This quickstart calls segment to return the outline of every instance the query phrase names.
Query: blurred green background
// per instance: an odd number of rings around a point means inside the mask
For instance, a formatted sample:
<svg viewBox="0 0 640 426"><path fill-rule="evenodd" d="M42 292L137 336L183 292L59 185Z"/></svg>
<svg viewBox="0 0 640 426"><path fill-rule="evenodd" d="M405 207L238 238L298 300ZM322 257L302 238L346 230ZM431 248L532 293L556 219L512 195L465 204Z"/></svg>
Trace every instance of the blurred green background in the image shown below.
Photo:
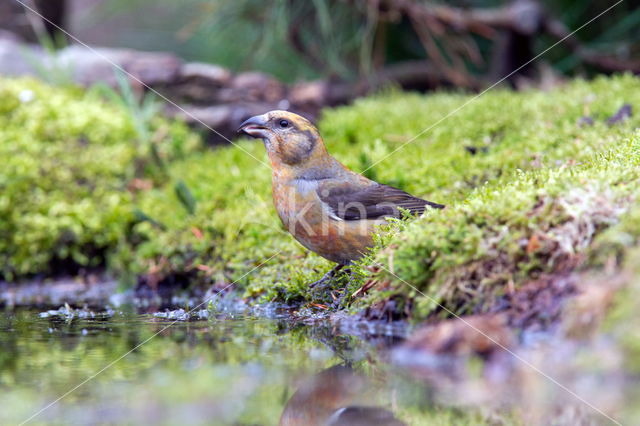
<svg viewBox="0 0 640 426"><path fill-rule="evenodd" d="M176 2L145 0L46 0L36 2L44 12L87 43L102 46L124 46L137 49L171 51L187 60L217 63L233 70L257 70L266 72L288 82L329 77L351 79L372 75L391 65L424 59L446 83L474 87L487 80L493 81L535 56L570 31L575 30L614 4L612 0L527 0L507 1L485 0L458 0L446 2L413 0L190 0ZM596 71L609 72L640 68L635 60L640 52L640 0L625 0L546 55L544 59L560 74L591 74Z"/></svg>

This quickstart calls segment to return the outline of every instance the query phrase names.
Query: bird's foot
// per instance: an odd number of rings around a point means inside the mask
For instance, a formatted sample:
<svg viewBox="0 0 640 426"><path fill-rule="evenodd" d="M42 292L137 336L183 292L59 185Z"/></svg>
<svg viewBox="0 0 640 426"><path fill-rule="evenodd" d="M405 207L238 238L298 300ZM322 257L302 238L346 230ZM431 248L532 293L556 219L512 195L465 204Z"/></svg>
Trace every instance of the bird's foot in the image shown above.
<svg viewBox="0 0 640 426"><path fill-rule="evenodd" d="M346 295L346 288L338 292L332 293L333 302L331 306L332 308L337 310L341 307Z"/></svg>
<svg viewBox="0 0 640 426"><path fill-rule="evenodd" d="M331 280L336 274L338 272L345 266L343 265L338 265L332 269L324 275L321 279L311 283L309 287L313 289L314 288L318 287L319 288L324 288Z"/></svg>
<svg viewBox="0 0 640 426"><path fill-rule="evenodd" d="M351 284L354 277L352 270L350 268L346 268L342 271L348 275L348 280L346 285L340 290L334 291L331 295L334 301L332 305L333 309L340 309L343 305L344 302L347 295L347 291Z"/></svg>

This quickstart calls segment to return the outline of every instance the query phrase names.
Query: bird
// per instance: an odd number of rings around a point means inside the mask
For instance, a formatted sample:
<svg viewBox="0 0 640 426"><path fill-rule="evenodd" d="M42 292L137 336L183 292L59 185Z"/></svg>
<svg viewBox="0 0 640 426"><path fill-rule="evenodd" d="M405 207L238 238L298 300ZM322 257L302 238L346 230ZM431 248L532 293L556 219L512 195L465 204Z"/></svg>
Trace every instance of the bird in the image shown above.
<svg viewBox="0 0 640 426"><path fill-rule="evenodd" d="M328 153L319 131L308 119L289 111L274 110L247 119L240 125L238 132L263 141L272 169L272 195L276 211L284 226L302 246L337 264L334 268L310 286L326 283L341 269L366 255L374 244L373 236L379 226L388 222L389 217L401 218L403 209L414 216L423 214L427 208L441 209L446 206L413 196L403 190L373 181L349 169Z"/></svg>

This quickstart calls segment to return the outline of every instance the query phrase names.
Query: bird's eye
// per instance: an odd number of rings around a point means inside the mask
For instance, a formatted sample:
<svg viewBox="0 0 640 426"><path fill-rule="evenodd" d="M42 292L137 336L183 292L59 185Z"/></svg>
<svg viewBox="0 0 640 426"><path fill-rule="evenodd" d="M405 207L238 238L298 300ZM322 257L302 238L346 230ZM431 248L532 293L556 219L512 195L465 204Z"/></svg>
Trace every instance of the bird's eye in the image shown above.
<svg viewBox="0 0 640 426"><path fill-rule="evenodd" d="M284 120L280 120L279 123L280 127L285 128L289 127L290 124L289 121L282 119Z"/></svg>

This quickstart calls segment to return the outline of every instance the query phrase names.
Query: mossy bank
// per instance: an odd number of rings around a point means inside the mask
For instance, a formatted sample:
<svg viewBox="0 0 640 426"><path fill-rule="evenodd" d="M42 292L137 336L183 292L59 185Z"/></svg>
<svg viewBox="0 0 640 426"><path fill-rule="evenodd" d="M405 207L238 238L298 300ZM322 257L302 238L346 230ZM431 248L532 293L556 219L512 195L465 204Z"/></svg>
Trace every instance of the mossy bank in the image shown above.
<svg viewBox="0 0 640 426"><path fill-rule="evenodd" d="M491 305L505 292L541 275L603 265L613 254L618 260L637 240L638 228L627 224L637 209L640 139L637 115L608 121L623 104L640 107L640 80L629 75L576 82L549 92L495 90L478 97L459 94L418 95L389 92L358 101L352 106L326 110L318 126L331 153L351 168L377 180L448 206L405 224L397 224L378 249L355 270L342 305L357 310L394 297L421 318L439 309L438 302L457 313L477 312ZM0 173L0 255L3 279L13 280L36 274L52 274L63 268L104 267L130 285L140 279L154 287L166 283L223 288L229 284L251 301L281 301L320 310L334 301L330 293L315 294L307 287L332 265L298 245L281 226L271 202L269 170L263 145L243 139L235 146L207 150L183 125L153 118L148 124L149 131L142 135L131 112L103 100L97 92L51 88L30 80L0 80L0 152L9 162ZM607 229L621 229L624 237L611 238Z"/></svg>

